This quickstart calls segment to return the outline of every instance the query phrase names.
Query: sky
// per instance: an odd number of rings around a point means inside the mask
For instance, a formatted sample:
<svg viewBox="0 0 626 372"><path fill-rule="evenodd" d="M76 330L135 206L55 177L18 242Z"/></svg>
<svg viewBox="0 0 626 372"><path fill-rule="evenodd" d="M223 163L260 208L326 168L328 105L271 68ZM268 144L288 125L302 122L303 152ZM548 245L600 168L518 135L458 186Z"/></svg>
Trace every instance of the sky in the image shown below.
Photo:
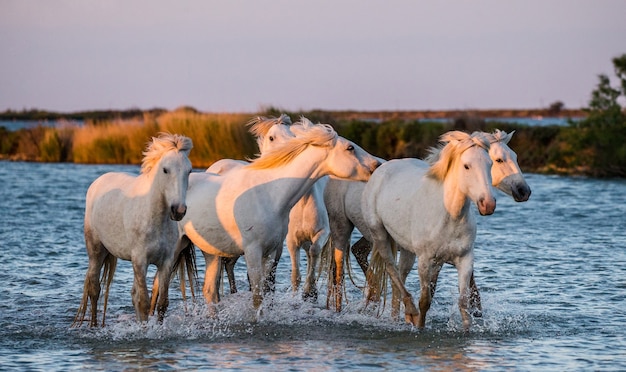
<svg viewBox="0 0 626 372"><path fill-rule="evenodd" d="M586 107L601 73L615 79L611 59L626 53L626 0L515 0L435 1L405 0L358 1L336 0L306 1L290 0L106 0L0 0L0 111L34 108L62 112L138 108L142 109L190 106L204 112L257 112L269 106L286 110L429 110L542 108L560 100L568 108Z"/></svg>

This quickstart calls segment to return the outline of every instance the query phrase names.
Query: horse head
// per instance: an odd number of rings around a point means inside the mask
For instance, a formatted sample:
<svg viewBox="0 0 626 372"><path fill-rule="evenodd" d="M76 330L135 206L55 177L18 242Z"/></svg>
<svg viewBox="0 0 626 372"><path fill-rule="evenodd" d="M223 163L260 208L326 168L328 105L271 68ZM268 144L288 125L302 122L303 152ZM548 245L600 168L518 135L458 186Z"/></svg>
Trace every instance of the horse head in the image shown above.
<svg viewBox="0 0 626 372"><path fill-rule="evenodd" d="M193 146L191 139L185 136L163 133L157 138L153 138L151 143L148 148L144 153L144 161L142 165L142 173L150 173L153 177L153 187L160 190L164 201L168 209L170 218L175 221L180 221L186 213L187 208L186 203L186 194L188 186L188 181L192 168L191 163L188 157L190 151Z"/></svg>
<svg viewBox="0 0 626 372"><path fill-rule="evenodd" d="M431 166L428 173L430 176L443 182L444 188L444 203L449 213L456 218L460 213L467 197L475 203L481 215L490 215L495 211L496 201L492 187L491 170L492 162L487 152L490 145L488 140L483 134L477 133L471 135L457 130L443 134L440 138L443 146L432 150L429 159Z"/></svg>
<svg viewBox="0 0 626 372"><path fill-rule="evenodd" d="M256 117L247 124L250 127L249 131L256 137L258 146L261 154L267 151L275 146L283 143L288 139L295 136L290 130L291 120L287 114L282 114L277 118Z"/></svg>
<svg viewBox="0 0 626 372"><path fill-rule="evenodd" d="M531 190L529 186L526 182L517 161L517 154L507 145L515 131L508 134L503 131L497 130L492 134L487 134L490 144L489 155L493 162L491 173L493 186L497 188L513 198L516 202L523 202L528 200L531 194Z"/></svg>

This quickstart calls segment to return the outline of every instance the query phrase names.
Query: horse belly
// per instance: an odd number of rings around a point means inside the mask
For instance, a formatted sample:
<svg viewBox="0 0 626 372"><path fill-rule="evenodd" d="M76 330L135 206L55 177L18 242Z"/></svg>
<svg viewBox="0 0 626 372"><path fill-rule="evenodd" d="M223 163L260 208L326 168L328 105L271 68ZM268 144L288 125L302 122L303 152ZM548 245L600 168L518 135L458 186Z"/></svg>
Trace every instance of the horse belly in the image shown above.
<svg viewBox="0 0 626 372"><path fill-rule="evenodd" d="M243 255L243 250L241 248L241 244L239 244L228 234L224 231L215 230L207 231L202 231L195 228L192 222L187 222L184 226L184 230L185 234L192 242L196 246L204 253L217 256L237 257Z"/></svg>
<svg viewBox="0 0 626 372"><path fill-rule="evenodd" d="M137 236L129 236L129 232L124 224L123 211L118 200L110 195L106 195L93 202L92 207L86 210L85 223L85 233L89 235L98 242L98 241L112 254L124 260L130 260L132 247L136 244Z"/></svg>

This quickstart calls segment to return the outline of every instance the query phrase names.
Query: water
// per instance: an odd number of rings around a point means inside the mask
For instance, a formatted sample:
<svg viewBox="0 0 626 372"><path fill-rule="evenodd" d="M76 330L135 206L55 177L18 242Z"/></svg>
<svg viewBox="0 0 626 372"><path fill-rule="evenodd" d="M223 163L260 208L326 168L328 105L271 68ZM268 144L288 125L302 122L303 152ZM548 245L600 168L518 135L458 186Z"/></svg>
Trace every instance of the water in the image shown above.
<svg viewBox="0 0 626 372"><path fill-rule="evenodd" d="M106 370L149 369L172 370L194 369L247 370L393 370L398 369L471 370L617 370L626 367L626 181L531 175L526 177L534 192L527 203L516 203L500 194L495 215L480 218L476 249L476 279L483 296L483 317L474 319L470 333L463 334L457 306L456 271L447 265L442 271L435 298L424 331L390 319L388 305L379 318L373 308L364 309L361 292L355 285L363 285L363 277L355 270L355 284L347 283L348 306L339 314L325 310L325 295L315 304L303 303L299 295L293 296L289 286L289 262L286 251L279 266L277 292L256 323L249 291L223 295L217 318L209 317L203 300L183 304L175 281L171 288L170 307L162 325L152 320L143 325L136 323L130 297L132 271L129 263L121 260L112 287L105 329L69 329L81 298L87 262L82 233L84 194L91 181L108 170L138 172L138 167L0 162L0 210L4 211L0 229L0 368L12 370ZM247 286L242 259L237 267L238 285L242 290ZM408 279L409 289L418 296L417 275L413 270ZM320 280L320 293L325 294L326 284ZM203 262L200 258L200 278L203 274Z"/></svg>
<svg viewBox="0 0 626 372"><path fill-rule="evenodd" d="M4 127L9 131L17 131L23 129L31 129L39 126L50 127L57 127L57 128L70 125L73 126L82 126L84 122L77 120L69 120L63 119L61 120L19 120L0 120L0 127Z"/></svg>
<svg viewBox="0 0 626 372"><path fill-rule="evenodd" d="M508 123L532 126L568 126L570 120L575 122L581 120L581 118L571 118L571 119L559 117L519 117L517 118L486 118L484 122ZM73 120L50 121L46 120L41 121L25 120L15 120L11 121L7 120L0 120L0 127L4 127L11 131L16 131L22 129L28 129L40 126L60 127L66 125L82 126L84 122ZM431 119L422 119L423 122L442 122L446 123L454 121L451 119L440 119L435 118ZM378 123L383 122L379 119L364 119L362 120Z"/></svg>

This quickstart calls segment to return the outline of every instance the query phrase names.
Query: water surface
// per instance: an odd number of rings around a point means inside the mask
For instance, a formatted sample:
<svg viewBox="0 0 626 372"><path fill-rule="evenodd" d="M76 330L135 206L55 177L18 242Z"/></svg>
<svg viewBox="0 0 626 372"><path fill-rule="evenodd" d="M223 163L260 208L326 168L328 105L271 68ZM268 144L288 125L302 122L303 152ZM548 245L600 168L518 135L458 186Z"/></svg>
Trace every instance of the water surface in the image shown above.
<svg viewBox="0 0 626 372"><path fill-rule="evenodd" d="M346 298L350 301L341 314L325 310L325 280L318 282L321 295L317 303L303 303L299 294L293 295L289 283L290 267L287 250L279 266L277 292L266 301L259 319L251 307L251 296L246 290L222 296L217 318L209 316L203 299L184 304L177 289L178 281L172 282L170 308L162 325L152 319L146 324L136 323L130 297L133 273L129 262L120 261L112 287L105 329L69 328L81 299L87 261L82 230L85 189L101 173L113 171L139 172L139 167L0 162L0 210L4 211L0 229L0 365L2 369L31 370L219 369L224 370L382 370L386 369L483 370L567 370L619 370L626 366L626 181L534 175L526 176L534 194L527 203L516 203L499 193L497 210L493 216L480 217L476 247L476 277L483 299L483 317L474 319L469 335L462 332L457 304L456 270L449 266L444 266L424 331L391 319L387 305L380 315L371 305L365 309L360 288L364 277L354 269L354 283L348 281ZM245 265L241 259L236 269L239 288L246 289ZM418 297L417 273L410 272L408 289ZM200 272L203 276L203 261L198 253Z"/></svg>

